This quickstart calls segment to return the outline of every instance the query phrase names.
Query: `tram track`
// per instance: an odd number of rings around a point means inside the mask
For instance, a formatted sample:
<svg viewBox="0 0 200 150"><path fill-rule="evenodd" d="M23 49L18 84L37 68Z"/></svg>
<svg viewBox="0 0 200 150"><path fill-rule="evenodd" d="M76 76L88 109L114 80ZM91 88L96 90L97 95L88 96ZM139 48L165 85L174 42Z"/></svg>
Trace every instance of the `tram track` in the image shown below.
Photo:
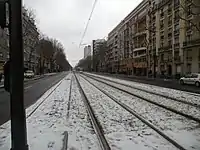
<svg viewBox="0 0 200 150"><path fill-rule="evenodd" d="M157 127L152 123L139 114L134 110L124 103L120 102L120 100L119 100L110 94L108 93L110 92L105 91L90 81L85 77L81 75L81 77L85 80L90 84L101 92L112 100L116 103L121 107L130 113L141 121L152 129L165 139L168 141L177 148L182 150L186 150L186 148L185 148L175 140L166 134L160 129Z"/></svg>
<svg viewBox="0 0 200 150"><path fill-rule="evenodd" d="M165 98L169 99L173 101L180 102L184 104L185 104L195 107L200 108L200 104L194 103L187 101L175 98L175 97L164 95L160 93L153 92L145 89L139 88L135 86L122 83L112 80L98 76L99 77L91 75L87 74L87 75L85 74L83 75L89 76L94 78L98 78L106 81L113 82L113 83L128 87L134 89L142 91L150 94L159 96ZM192 93L186 92L189 94L194 96L198 96L200 95Z"/></svg>
<svg viewBox="0 0 200 150"><path fill-rule="evenodd" d="M101 126L95 115L93 110L91 106L90 107L90 103L85 93L84 92L84 91L76 75L77 74L74 74L77 84L79 88L80 92L81 93L84 104L87 111L93 127L96 134L97 138L99 142L99 144L102 150L110 150L110 147L105 137Z"/></svg>
<svg viewBox="0 0 200 150"><path fill-rule="evenodd" d="M102 81L104 79L98 79L98 77L94 77L90 75L85 75L84 73L84 76L88 77L94 80L104 84L118 90L128 94L132 96L136 97L150 103L160 107L167 110L182 116L187 118L187 119L195 121L199 123L200 123L200 119L197 117L190 114L187 114L183 112L170 107L160 103L154 101L154 100L146 98L142 96L129 91L120 87L121 86L116 86L111 84L107 82L106 81L108 80ZM193 106L193 107L197 108L194 106ZM112 82L111 80L110 82ZM183 104L185 104L184 102ZM191 106L190 104L189 106Z"/></svg>

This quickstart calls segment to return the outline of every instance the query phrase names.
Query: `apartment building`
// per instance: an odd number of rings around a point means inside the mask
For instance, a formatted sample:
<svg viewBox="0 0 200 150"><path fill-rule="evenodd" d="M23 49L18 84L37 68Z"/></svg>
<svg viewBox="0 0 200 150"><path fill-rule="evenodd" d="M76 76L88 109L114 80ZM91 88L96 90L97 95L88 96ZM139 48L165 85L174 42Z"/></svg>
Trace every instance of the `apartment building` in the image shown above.
<svg viewBox="0 0 200 150"><path fill-rule="evenodd" d="M200 72L200 28L200 16L196 14L200 14L200 8L196 7L198 5L199 7L200 1L198 0L152 0L148 3L150 4L149 18L150 16L149 25L149 52L150 56L149 59L150 65L150 69L154 72L155 70L157 74L164 75L172 76L181 75L192 72Z"/></svg>
<svg viewBox="0 0 200 150"><path fill-rule="evenodd" d="M108 35L108 49L106 54L108 66L112 72L122 72L127 74L144 75L150 74L165 75L173 77L183 75L192 72L200 72L200 0L143 0L140 4L117 25Z"/></svg>
<svg viewBox="0 0 200 150"><path fill-rule="evenodd" d="M23 9L23 14L22 12L23 17L22 28L23 28L23 32L24 48L24 66L26 69L33 70L35 72L36 72L38 65L39 67L38 61L39 63L39 54L37 54L36 49L36 47L39 41L39 32L37 30L36 24L34 22L27 14L25 9Z"/></svg>
<svg viewBox="0 0 200 150"><path fill-rule="evenodd" d="M23 10L22 16L23 14L23 28L24 52L24 67L31 70L36 71L36 67L38 66L38 62L39 56L36 52L36 45L39 40L39 34L37 30L37 28L33 21L28 17L25 9L23 7L22 12ZM0 28L0 67L0 72L2 72L4 63L9 59L9 36L8 29L4 29L4 30Z"/></svg>
<svg viewBox="0 0 200 150"><path fill-rule="evenodd" d="M92 43L93 56L98 55L100 48L99 50L99 45L100 45L105 42L105 39L96 39L98 40L93 40Z"/></svg>
<svg viewBox="0 0 200 150"><path fill-rule="evenodd" d="M104 58L105 56L104 51L101 51L105 48L103 46L105 45L106 41L105 39L96 39L98 40L93 40L92 43L93 59L93 69L94 71L98 71L102 70L101 71L105 70L105 62Z"/></svg>
<svg viewBox="0 0 200 150"><path fill-rule="evenodd" d="M122 45L119 43L123 40L120 39L121 34L120 36L119 30L122 24L121 22L120 24L113 29L108 35L107 47L108 47L106 51L106 68L108 72L116 73L120 72L120 61L122 57L120 45Z"/></svg>
<svg viewBox="0 0 200 150"><path fill-rule="evenodd" d="M91 46L89 45L87 46L85 46L84 49L84 59L88 57L89 56L91 56Z"/></svg>
<svg viewBox="0 0 200 150"><path fill-rule="evenodd" d="M108 62L114 69L111 71L116 72L124 73L128 74L132 74L145 75L147 71L147 60L146 56L147 52L147 46L148 34L146 28L148 21L148 4L149 4L148 0L144 0L128 15L109 33L108 38L108 47L109 47L107 55L109 55L109 60ZM116 71L116 66L118 67Z"/></svg>

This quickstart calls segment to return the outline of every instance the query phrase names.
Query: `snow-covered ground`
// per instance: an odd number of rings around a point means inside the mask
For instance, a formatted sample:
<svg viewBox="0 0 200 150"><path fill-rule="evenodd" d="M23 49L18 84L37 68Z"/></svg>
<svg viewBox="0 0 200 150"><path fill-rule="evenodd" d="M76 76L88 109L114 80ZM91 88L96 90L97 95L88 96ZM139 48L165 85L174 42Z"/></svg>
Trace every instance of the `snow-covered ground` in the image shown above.
<svg viewBox="0 0 200 150"><path fill-rule="evenodd" d="M83 89L86 94L87 98L88 98L93 109L98 119L101 124L104 131L105 136L108 141L108 142L111 147L111 149L118 150L122 150L120 149L127 150L133 149L145 150L158 149L156 150L165 149L177 149L162 137L160 136L154 131L139 120L128 112L126 111L114 102L109 98L96 89L86 81L83 78L79 78L79 80Z"/></svg>
<svg viewBox="0 0 200 150"><path fill-rule="evenodd" d="M143 116L148 120L157 126L161 129L166 133L175 139L182 145L183 145L188 149L200 149L199 143L200 141L200 134L199 125L197 122L188 120L184 117L175 114L171 112L157 106L149 103L138 98L131 96L130 95L110 87L106 85L89 78L86 78L97 86L112 95L119 100L129 106L134 110ZM155 100L160 100L160 98L156 96L152 97L152 96L148 98L153 98ZM141 96L145 96L147 94L145 93L136 93ZM123 90L127 87L122 86ZM178 107L177 105L178 108L181 107L181 103ZM106 81L106 83L111 83L107 81ZM121 88L120 85L116 85Z"/></svg>
<svg viewBox="0 0 200 150"><path fill-rule="evenodd" d="M125 80L121 79L114 78L100 75L88 73L84 73L87 74L92 75L98 77L104 78L106 79L110 79L117 82L128 85L142 89L143 89L160 94L161 94L172 97L185 101L186 101L196 104L200 105L200 94L196 94L188 92L177 90L172 89L168 88L161 87L147 84L141 83L130 81Z"/></svg>
<svg viewBox="0 0 200 150"><path fill-rule="evenodd" d="M126 86L115 83L109 81L103 80L105 82L116 87L120 88L135 94L152 101L157 103L179 111L186 114L193 116L200 119L200 109L196 107L187 104L181 103L183 102L174 101L170 99L164 98L160 96L148 93L143 91L128 87L129 86Z"/></svg>
<svg viewBox="0 0 200 150"><path fill-rule="evenodd" d="M64 132L67 131L69 136L68 137L68 145L69 149L74 149L72 150L80 149L84 150L93 149L95 150L98 146L97 147L96 137L87 118L87 115L82 102L78 89L74 83L73 77L72 93L70 103L69 113L69 117L67 117L68 112L69 92L70 82L72 74L69 74L59 83L46 92L37 102L26 110L27 114L27 127L29 150L61 150L63 147ZM6 150L10 149L10 121L0 127L0 150Z"/></svg>
<svg viewBox="0 0 200 150"><path fill-rule="evenodd" d="M27 127L29 150L63 150L66 135L68 135L68 150L96 150L100 149L98 141L85 107L77 84L75 78L71 72L57 84L50 89L34 104L26 110L27 116ZM153 130L139 120L121 107L101 92L95 88L79 75L78 77L81 85L104 131L107 140L112 150L128 150L132 149L145 150L169 150L177 149L170 143ZM199 124L180 116L134 97L95 81L91 79L88 79L99 86L102 89L108 92L118 99L129 106L155 125L171 136L188 149L200 149L199 142L200 144L200 137ZM10 137L10 121L9 121L0 127L0 150L6 150L10 149L11 142ZM146 86L147 89L151 89L146 85L137 83L139 87ZM70 94L70 86L72 82L71 91L71 97ZM165 88L163 93L168 93ZM128 83L135 86L137 85L133 83ZM157 91L162 91L163 90L158 88ZM150 98L158 99L158 97L152 97ZM147 93L137 93L143 95ZM122 82L127 82L125 81L118 80ZM163 98L162 101L166 101Z"/></svg>

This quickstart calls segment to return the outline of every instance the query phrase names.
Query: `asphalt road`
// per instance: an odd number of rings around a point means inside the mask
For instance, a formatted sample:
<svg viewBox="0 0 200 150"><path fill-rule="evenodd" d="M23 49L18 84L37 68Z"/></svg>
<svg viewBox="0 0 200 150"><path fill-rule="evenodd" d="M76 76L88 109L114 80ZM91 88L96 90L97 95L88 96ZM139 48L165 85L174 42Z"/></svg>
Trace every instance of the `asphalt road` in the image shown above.
<svg viewBox="0 0 200 150"><path fill-rule="evenodd" d="M67 75L67 72L63 72L65 73L59 73L55 75L50 76L46 76L43 78L37 80L29 81L24 83L24 100L25 106L26 108L33 104L49 89ZM10 119L10 95L4 89L0 89L0 125L1 125Z"/></svg>

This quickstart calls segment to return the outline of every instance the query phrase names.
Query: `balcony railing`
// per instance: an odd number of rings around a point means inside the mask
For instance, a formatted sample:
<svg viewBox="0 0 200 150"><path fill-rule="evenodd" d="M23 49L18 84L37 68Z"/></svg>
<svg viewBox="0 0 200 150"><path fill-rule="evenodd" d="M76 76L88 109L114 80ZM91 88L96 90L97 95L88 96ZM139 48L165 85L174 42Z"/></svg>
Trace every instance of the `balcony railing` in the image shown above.
<svg viewBox="0 0 200 150"><path fill-rule="evenodd" d="M200 45L200 39L196 39L196 40L187 41L183 42L183 46L185 47L189 46L193 46Z"/></svg>
<svg viewBox="0 0 200 150"><path fill-rule="evenodd" d="M175 48L180 46L179 43L175 43L174 46Z"/></svg>
<svg viewBox="0 0 200 150"><path fill-rule="evenodd" d="M142 46L140 47L135 48L134 47L133 52L144 50L146 50L146 47Z"/></svg>
<svg viewBox="0 0 200 150"><path fill-rule="evenodd" d="M178 35L179 34L179 30L174 30L174 35Z"/></svg>
<svg viewBox="0 0 200 150"><path fill-rule="evenodd" d="M132 58L137 58L146 56L146 53L143 54L137 55L132 56L134 57Z"/></svg>
<svg viewBox="0 0 200 150"><path fill-rule="evenodd" d="M178 2L174 3L174 9L175 9L179 8L180 4L180 1L176 1Z"/></svg>
<svg viewBox="0 0 200 150"><path fill-rule="evenodd" d="M186 57L187 62L188 61L192 61L192 57Z"/></svg>

